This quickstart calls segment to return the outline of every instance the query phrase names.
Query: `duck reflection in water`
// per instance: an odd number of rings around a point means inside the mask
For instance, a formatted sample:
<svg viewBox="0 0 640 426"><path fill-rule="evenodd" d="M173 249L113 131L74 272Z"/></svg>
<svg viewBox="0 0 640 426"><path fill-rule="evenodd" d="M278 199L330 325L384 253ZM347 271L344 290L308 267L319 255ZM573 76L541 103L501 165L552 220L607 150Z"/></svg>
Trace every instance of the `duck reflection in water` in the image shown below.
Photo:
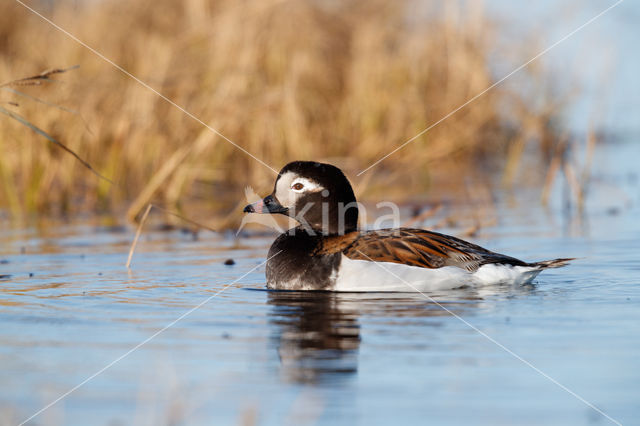
<svg viewBox="0 0 640 426"><path fill-rule="evenodd" d="M430 328L437 334L442 323L437 317L451 317L451 312L457 315L467 316L483 303L483 295L467 291L450 291L446 294L434 295L450 312L421 295L406 293L386 294L366 293L350 293L270 291L268 295L268 303L272 308L269 314L269 323L275 326L271 338L280 360L280 373L285 381L300 383L317 383L349 379L358 372L358 355L361 339L360 317L375 318L388 318L388 323L376 321L376 327L395 326L403 322L416 325L415 318L423 318L423 333ZM406 342L407 345L430 345L427 338L418 342ZM370 331L378 333L379 329Z"/></svg>
<svg viewBox="0 0 640 426"><path fill-rule="evenodd" d="M270 314L270 323L276 326L272 338L276 346L284 380L300 383L312 383L335 380L348 377L357 372L357 359L360 340L360 328L357 311L348 308L338 295L329 293L291 292L271 291L268 296L268 302L273 308Z"/></svg>

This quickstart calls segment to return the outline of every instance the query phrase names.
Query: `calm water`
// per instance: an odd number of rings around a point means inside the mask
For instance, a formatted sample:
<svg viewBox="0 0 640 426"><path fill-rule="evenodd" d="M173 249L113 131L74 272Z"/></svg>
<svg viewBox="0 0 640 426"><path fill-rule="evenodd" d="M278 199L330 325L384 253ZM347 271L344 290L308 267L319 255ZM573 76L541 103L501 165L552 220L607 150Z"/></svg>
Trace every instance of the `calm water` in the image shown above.
<svg viewBox="0 0 640 426"><path fill-rule="evenodd" d="M130 274L124 267L134 230L74 224L40 229L2 228L0 254L0 284L0 424L16 425L233 282L238 281L29 422L43 425L274 424L382 424L400 421L410 424L614 424L573 396L420 294L307 294L264 291L264 258L272 237L239 238L203 232L197 240L182 232L146 232L139 244ZM640 153L636 143L605 148L599 153L586 215L580 222L562 207L559 187L551 210L525 203L520 195L504 199L496 226L482 231L475 242L530 260L564 256L581 257L569 267L543 273L535 285L518 288L500 287L432 294L444 306L621 423L637 425L640 414L640 189L634 162ZM235 266L222 265L227 258L235 258Z"/></svg>

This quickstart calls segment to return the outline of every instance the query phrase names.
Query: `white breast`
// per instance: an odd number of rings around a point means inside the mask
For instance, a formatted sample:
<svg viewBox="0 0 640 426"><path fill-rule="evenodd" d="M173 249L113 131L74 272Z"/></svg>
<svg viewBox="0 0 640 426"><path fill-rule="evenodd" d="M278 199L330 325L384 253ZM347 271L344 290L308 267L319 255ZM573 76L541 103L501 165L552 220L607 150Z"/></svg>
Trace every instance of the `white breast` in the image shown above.
<svg viewBox="0 0 640 426"><path fill-rule="evenodd" d="M335 284L335 291L356 292L416 292L453 289L465 286L478 286L503 283L517 285L529 283L538 275L540 269L533 267L515 266L491 264L484 265L473 273L457 267L450 266L434 269L424 268L389 262L376 262L365 260L353 260L343 255Z"/></svg>

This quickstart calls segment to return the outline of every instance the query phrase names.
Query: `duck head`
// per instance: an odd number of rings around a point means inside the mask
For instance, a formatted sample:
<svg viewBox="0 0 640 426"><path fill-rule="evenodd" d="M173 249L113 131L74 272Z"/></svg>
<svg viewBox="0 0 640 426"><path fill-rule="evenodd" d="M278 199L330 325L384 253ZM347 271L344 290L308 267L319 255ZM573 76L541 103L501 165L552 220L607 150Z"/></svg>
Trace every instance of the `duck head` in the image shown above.
<svg viewBox="0 0 640 426"><path fill-rule="evenodd" d="M341 170L333 165L308 161L295 161L284 166L277 176L273 192L263 199L244 208L244 212L249 213L282 214L296 219L307 232L318 233L325 235L334 234L343 234L357 229L358 213L358 207L353 190L348 180Z"/></svg>

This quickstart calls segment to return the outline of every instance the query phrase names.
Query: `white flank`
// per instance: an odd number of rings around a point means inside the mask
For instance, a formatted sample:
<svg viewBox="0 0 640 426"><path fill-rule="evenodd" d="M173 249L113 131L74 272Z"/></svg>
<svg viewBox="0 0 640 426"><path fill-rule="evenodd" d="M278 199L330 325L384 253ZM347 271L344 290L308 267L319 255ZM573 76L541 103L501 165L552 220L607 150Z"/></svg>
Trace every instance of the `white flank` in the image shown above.
<svg viewBox="0 0 640 426"><path fill-rule="evenodd" d="M479 286L497 284L506 284L521 285L529 283L538 275L541 270L534 267L514 266L491 264L482 266L475 272L470 272L457 267L449 266L436 269L432 269L387 262L376 262L365 260L352 260L343 255L335 285L335 291L354 292L407 292L445 290L459 288L465 286Z"/></svg>

